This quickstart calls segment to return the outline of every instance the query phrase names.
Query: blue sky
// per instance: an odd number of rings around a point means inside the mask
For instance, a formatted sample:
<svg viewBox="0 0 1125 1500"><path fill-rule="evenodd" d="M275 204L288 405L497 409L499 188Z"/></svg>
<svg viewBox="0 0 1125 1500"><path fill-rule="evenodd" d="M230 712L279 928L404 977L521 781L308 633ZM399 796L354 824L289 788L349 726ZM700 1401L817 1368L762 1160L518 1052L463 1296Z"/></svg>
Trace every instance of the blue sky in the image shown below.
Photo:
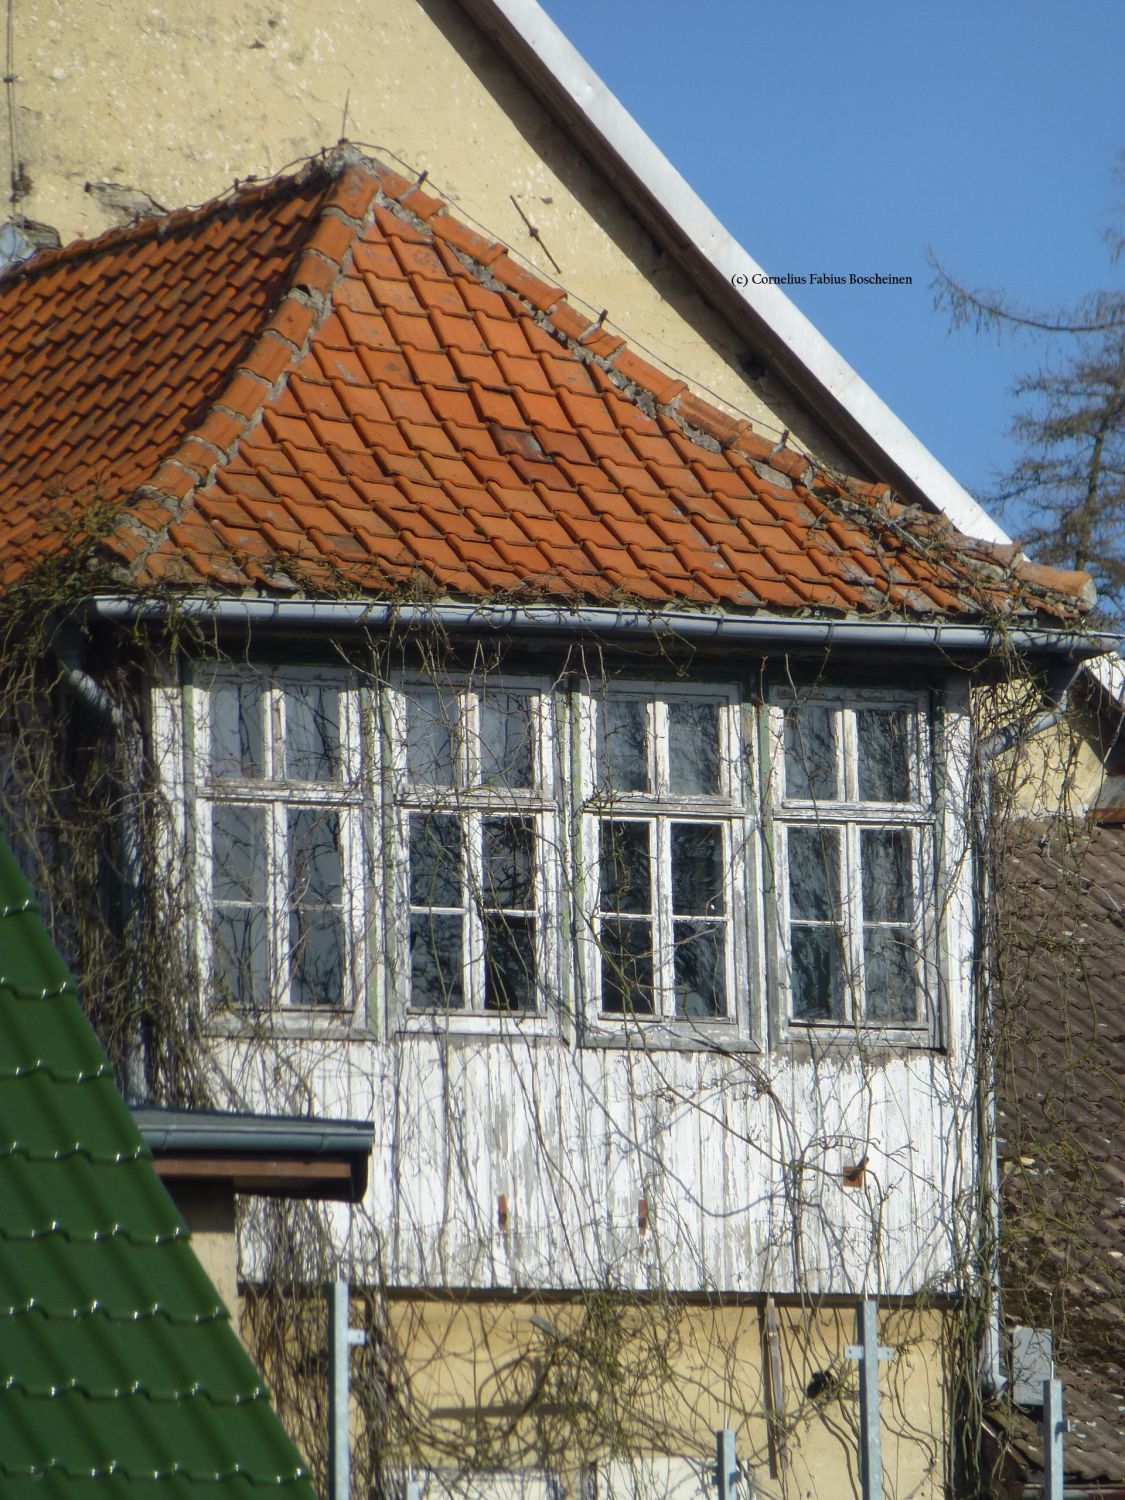
<svg viewBox="0 0 1125 1500"><path fill-rule="evenodd" d="M882 271L915 277L912 288L798 287L790 295L839 351L969 490L982 494L1015 452L1005 433L1014 408L1009 391L1017 374L1040 361L1038 344L949 332L947 316L934 310L926 248L974 287L1002 287L1029 305L1064 305L1123 274L1111 270L1103 236L1120 193L1111 176L1117 153L1125 144L1125 3L1121 0L949 0L923 7L898 0L810 0L797 7L780 0L647 0L540 0L546 11L731 232L769 274Z"/></svg>

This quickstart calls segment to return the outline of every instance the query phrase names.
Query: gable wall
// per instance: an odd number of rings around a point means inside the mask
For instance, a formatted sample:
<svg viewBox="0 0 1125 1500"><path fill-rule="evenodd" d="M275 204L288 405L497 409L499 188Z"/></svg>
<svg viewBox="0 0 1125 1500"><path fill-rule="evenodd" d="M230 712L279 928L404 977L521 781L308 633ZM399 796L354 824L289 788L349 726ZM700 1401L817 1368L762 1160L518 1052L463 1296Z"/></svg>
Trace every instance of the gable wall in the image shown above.
<svg viewBox="0 0 1125 1500"><path fill-rule="evenodd" d="M206 0L182 0L163 10L143 0L77 6L64 0L13 0L18 150L31 185L18 211L56 227L66 241L122 222L84 190L87 183L110 182L141 190L166 208L206 200L252 174L269 176L346 136L401 169L430 172L430 185L462 216L525 257L538 274L558 281L595 316L603 309L634 346L775 436L785 427L827 461L843 462L831 443L770 383L753 391L738 368L744 350L619 202L614 186L578 153L452 0L384 0L369 6L330 0L312 6L292 0L239 0L220 8ZM511 200L513 195L542 236L537 245ZM0 132L0 161L7 173L12 143Z"/></svg>

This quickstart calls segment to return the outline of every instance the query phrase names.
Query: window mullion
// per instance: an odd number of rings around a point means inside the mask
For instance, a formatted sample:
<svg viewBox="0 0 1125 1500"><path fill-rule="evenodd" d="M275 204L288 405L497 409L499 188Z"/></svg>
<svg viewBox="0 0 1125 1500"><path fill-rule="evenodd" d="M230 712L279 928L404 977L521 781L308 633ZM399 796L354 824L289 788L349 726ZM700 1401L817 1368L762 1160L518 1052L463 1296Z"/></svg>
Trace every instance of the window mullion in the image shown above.
<svg viewBox="0 0 1125 1500"><path fill-rule="evenodd" d="M667 705L660 697L648 701L650 751L653 794L659 799L666 798L669 794L670 780L668 734L668 714Z"/></svg>
<svg viewBox="0 0 1125 1500"><path fill-rule="evenodd" d="M483 812L460 812L464 843L462 866L463 939L464 971L467 977L466 1009L478 1015L485 1010L485 942L483 912Z"/></svg>
<svg viewBox="0 0 1125 1500"><path fill-rule="evenodd" d="M839 710L837 717L838 730L837 734L838 756L843 756L843 801L855 804L859 799L858 754L858 738L855 711L849 708Z"/></svg>
<svg viewBox="0 0 1125 1500"><path fill-rule="evenodd" d="M654 978L656 991L655 1013L664 1019L675 1019L674 920L672 913L671 845L671 819L667 816L652 818L655 861L653 899L654 906L655 948Z"/></svg>
<svg viewBox="0 0 1125 1500"><path fill-rule="evenodd" d="M866 1008L865 997L865 967L864 963L860 824L850 819L844 826L844 868L842 875L843 916L845 933L845 950L848 961L850 983L845 987L852 1013L846 1018L853 1023L863 1021Z"/></svg>
<svg viewBox="0 0 1125 1500"><path fill-rule="evenodd" d="M267 929L270 934L268 962L269 978L269 993L276 1007L282 1009L288 1004L290 988L289 915L288 895L292 872L289 867L288 830L288 803L276 796L267 806L267 828L269 832L267 855Z"/></svg>

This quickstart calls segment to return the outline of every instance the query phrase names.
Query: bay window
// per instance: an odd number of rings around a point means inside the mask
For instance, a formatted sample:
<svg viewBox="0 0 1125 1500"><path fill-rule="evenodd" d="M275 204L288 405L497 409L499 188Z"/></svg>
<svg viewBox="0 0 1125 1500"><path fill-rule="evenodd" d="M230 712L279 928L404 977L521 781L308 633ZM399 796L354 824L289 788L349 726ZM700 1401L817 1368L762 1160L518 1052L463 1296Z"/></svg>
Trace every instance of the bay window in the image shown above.
<svg viewBox="0 0 1125 1500"><path fill-rule="evenodd" d="M532 678L403 676L361 692L347 669L223 667L199 676L185 746L191 780L200 966L211 1013L367 1019L366 952L378 950L387 1025L487 1030L506 1018L532 1029L556 1031L564 1014L575 1014L590 1039L621 1037L639 1023L666 1033L747 1040L759 1034L769 1002L784 1034L855 1027L930 1036L935 1016L935 814L928 700L919 694L825 688L777 692L768 708L750 707L733 685L614 681L560 691ZM771 912L766 909L761 871L767 843L775 874ZM751 768L762 714L768 720L761 774Z"/></svg>

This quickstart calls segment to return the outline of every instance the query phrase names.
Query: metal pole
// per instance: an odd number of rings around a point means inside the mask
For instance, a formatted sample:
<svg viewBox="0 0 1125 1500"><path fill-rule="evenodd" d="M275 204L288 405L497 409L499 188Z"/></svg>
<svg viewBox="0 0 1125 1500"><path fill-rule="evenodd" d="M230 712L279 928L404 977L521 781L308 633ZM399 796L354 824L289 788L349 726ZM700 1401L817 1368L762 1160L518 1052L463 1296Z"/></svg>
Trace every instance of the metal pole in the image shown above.
<svg viewBox="0 0 1125 1500"><path fill-rule="evenodd" d="M1063 1447L1065 1424L1063 1416L1062 1383L1057 1377L1043 1381L1043 1500L1063 1500L1064 1490Z"/></svg>
<svg viewBox="0 0 1125 1500"><path fill-rule="evenodd" d="M716 1480L718 1491L718 1500L734 1500L735 1489L739 1474L735 1445L735 1432L731 1429L721 1429L716 1431Z"/></svg>
<svg viewBox="0 0 1125 1500"><path fill-rule="evenodd" d="M347 1282L338 1280L328 1285L327 1292L327 1319L329 1366L329 1412L328 1429L329 1451L329 1500L350 1500L349 1367L349 1350L366 1342L363 1330L349 1328L349 1287Z"/></svg>
<svg viewBox="0 0 1125 1500"><path fill-rule="evenodd" d="M891 1359L892 1350L878 1343L878 1306L873 1299L865 1299L857 1305L857 1336L860 1343L846 1346L846 1357L857 1360L859 1365L860 1421L861 1428L860 1465L863 1500L882 1500L882 1478L878 1375L879 1361Z"/></svg>

